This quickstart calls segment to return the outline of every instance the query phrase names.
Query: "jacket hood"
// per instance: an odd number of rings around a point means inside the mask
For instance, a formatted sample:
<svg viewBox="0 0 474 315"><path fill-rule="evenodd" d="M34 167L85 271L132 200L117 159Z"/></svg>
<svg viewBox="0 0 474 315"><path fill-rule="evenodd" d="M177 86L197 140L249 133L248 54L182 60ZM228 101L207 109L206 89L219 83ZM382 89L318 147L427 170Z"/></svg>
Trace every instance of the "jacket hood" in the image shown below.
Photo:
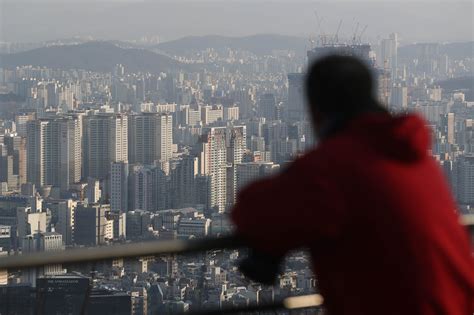
<svg viewBox="0 0 474 315"><path fill-rule="evenodd" d="M363 134L363 138L367 140L376 151L392 159L408 163L415 162L427 156L431 140L430 133L425 125L425 121L417 115L412 114L397 116L391 116L387 114L366 114L354 121L354 127Z"/></svg>

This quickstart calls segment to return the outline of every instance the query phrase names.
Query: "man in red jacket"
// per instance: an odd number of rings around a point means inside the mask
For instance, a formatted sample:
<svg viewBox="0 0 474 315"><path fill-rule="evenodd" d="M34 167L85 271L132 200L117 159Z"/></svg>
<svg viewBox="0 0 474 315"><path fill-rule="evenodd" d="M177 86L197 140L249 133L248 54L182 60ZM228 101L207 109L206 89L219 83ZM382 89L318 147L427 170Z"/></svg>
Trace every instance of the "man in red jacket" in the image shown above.
<svg viewBox="0 0 474 315"><path fill-rule="evenodd" d="M467 233L459 223L455 202L439 168L428 152L431 138L423 120L415 115L392 116L375 101L371 73L363 63L352 57L332 56L323 59L312 66L306 80L307 95L311 114L319 141L317 147L295 161L279 175L253 183L240 193L232 215L238 234L250 244L255 254L242 265L242 270L253 279L269 282L265 274L290 250L304 247L310 250L315 271L328 314L426 315L455 314L466 315L474 313L474 265Z"/></svg>

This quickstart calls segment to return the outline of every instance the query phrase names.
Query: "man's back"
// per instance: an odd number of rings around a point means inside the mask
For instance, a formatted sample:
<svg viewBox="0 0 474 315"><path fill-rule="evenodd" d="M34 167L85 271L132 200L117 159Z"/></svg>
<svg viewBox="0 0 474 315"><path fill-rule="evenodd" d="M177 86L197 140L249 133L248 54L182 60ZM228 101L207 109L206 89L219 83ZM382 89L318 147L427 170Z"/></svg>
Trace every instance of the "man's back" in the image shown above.
<svg viewBox="0 0 474 315"><path fill-rule="evenodd" d="M454 203L436 162L427 153L430 137L421 120L415 116L393 118L387 114L366 114L356 119L337 134L322 142L320 146L297 161L282 175L253 185L242 193L232 215L240 233L251 240L258 250L279 256L287 250L302 246L310 247L319 284L330 314L471 314L473 310L474 282L474 268L467 236L459 225ZM278 242L273 241L275 233L285 233Z"/></svg>

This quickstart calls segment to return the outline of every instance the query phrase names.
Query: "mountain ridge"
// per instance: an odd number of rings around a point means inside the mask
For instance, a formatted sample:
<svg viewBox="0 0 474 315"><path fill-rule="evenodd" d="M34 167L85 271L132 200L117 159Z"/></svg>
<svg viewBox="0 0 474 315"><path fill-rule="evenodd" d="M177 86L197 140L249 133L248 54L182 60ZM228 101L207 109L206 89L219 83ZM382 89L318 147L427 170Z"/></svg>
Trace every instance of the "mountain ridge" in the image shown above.
<svg viewBox="0 0 474 315"><path fill-rule="evenodd" d="M12 68L23 65L29 65L38 66L56 69L81 69L100 72L111 72L116 64L123 64L128 72L148 72L155 73L172 71L189 67L171 58L145 49L133 48L122 48L108 41L89 41L91 42L69 45L62 45L43 47L17 53L0 55L0 66L6 68Z"/></svg>
<svg viewBox="0 0 474 315"><path fill-rule="evenodd" d="M446 54L449 58L458 59L462 59L472 57L474 50L474 41L469 41L465 42L439 43L418 43L410 44L399 47L398 53L400 57L405 58L416 58L418 55L418 48L423 45L428 44L438 44L440 54Z"/></svg>
<svg viewBox="0 0 474 315"><path fill-rule="evenodd" d="M307 48L308 40L299 37L274 34L258 34L248 36L236 37L217 35L193 36L188 36L175 40L161 43L152 47L170 54L183 54L189 51L201 51L209 48L213 48L217 50L222 50L228 48L235 49L239 49L251 52L258 55L267 55L276 50L292 50L299 54L304 54Z"/></svg>

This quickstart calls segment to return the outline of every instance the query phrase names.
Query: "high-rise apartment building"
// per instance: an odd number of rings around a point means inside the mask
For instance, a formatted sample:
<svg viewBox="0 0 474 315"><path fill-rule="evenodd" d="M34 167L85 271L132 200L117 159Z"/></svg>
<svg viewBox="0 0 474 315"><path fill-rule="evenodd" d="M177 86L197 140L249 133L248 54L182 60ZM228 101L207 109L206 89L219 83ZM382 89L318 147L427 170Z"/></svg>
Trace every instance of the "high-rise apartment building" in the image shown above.
<svg viewBox="0 0 474 315"><path fill-rule="evenodd" d="M132 169L130 181L130 188L131 196L130 200L132 205L131 210L140 210L151 211L155 210L153 203L153 172L151 168L147 166L139 165L135 165Z"/></svg>
<svg viewBox="0 0 474 315"><path fill-rule="evenodd" d="M7 184L7 189L11 191L18 188L18 176L14 174L14 160L12 155L8 155L8 151L6 145L0 143L0 183Z"/></svg>
<svg viewBox="0 0 474 315"><path fill-rule="evenodd" d="M199 108L193 108L189 105L182 105L181 107L180 105L180 110L178 113L179 120L178 121L179 124L184 125L194 126L198 125L201 121L201 112Z"/></svg>
<svg viewBox="0 0 474 315"><path fill-rule="evenodd" d="M46 104L48 106L52 106L54 107L58 105L57 100L57 92L58 86L56 82L49 82L46 86L47 101Z"/></svg>
<svg viewBox="0 0 474 315"><path fill-rule="evenodd" d="M461 124L461 129L458 133L458 138L457 142L461 145L464 150L465 153L470 154L474 154L474 119L465 119Z"/></svg>
<svg viewBox="0 0 474 315"><path fill-rule="evenodd" d="M187 155L175 163L175 167L171 171L171 177L170 189L171 197L171 206L174 208L180 208L192 205L197 203L196 178L199 173L199 161L197 157Z"/></svg>
<svg viewBox="0 0 474 315"><path fill-rule="evenodd" d="M447 139L449 144L454 144L455 142L455 126L456 128L455 114L453 113L448 113L446 116L446 121L447 121L446 125L447 129Z"/></svg>
<svg viewBox="0 0 474 315"><path fill-rule="evenodd" d="M202 123L206 125L211 124L223 119L223 108L220 104L215 106L202 106L201 109L201 117Z"/></svg>
<svg viewBox="0 0 474 315"><path fill-rule="evenodd" d="M233 165L237 164L242 162L243 155L246 149L246 126L230 126L226 128L226 136L227 158L227 162Z"/></svg>
<svg viewBox="0 0 474 315"><path fill-rule="evenodd" d="M242 162L244 154L246 150L246 126L230 126L226 128L226 136L227 142L226 146L227 152L227 168L226 172L227 172L226 178L227 182L226 187L226 197L227 209L230 209L234 204L236 200L237 193L236 178L236 166Z"/></svg>
<svg viewBox="0 0 474 315"><path fill-rule="evenodd" d="M80 127L77 119L69 117L63 117L59 118L35 120L27 123L27 174L28 182L32 183L39 187L46 185L57 187L63 192L68 190L71 184L79 182L81 178L81 152L82 154Z"/></svg>
<svg viewBox="0 0 474 315"><path fill-rule="evenodd" d="M454 173L454 180L456 180L457 200L460 204L474 204L474 155L467 155L462 157L458 158L453 169Z"/></svg>
<svg viewBox="0 0 474 315"><path fill-rule="evenodd" d="M110 203L112 212L124 212L128 210L128 195L129 186L128 188L129 178L129 164L126 162L112 162L111 166L110 189Z"/></svg>
<svg viewBox="0 0 474 315"><path fill-rule="evenodd" d="M102 113L90 116L84 118L84 128L83 132L84 146L84 159L85 177L92 177L100 180L108 178L112 162L128 161L128 116L120 114L106 114Z"/></svg>
<svg viewBox="0 0 474 315"><path fill-rule="evenodd" d="M139 165L134 165L130 171L129 189L129 210L140 210L153 211L166 209L169 203L168 188L168 181L165 172L159 167L155 167Z"/></svg>
<svg viewBox="0 0 474 315"><path fill-rule="evenodd" d="M390 105L396 109L397 110L406 110L408 106L408 88L405 86L401 84L397 84L391 88L391 100Z"/></svg>
<svg viewBox="0 0 474 315"><path fill-rule="evenodd" d="M24 114L16 115L15 118L15 122L17 134L22 137L26 137L27 133L27 122L30 121L34 120L36 116L34 113L26 113Z"/></svg>
<svg viewBox="0 0 474 315"><path fill-rule="evenodd" d="M145 165L152 165L159 161L162 162L167 162L172 157L173 149L173 143L172 132L173 122L171 114L143 113L138 115L133 115L129 117L129 136L130 140L129 153L129 157L130 163L139 163Z"/></svg>
<svg viewBox="0 0 474 315"><path fill-rule="evenodd" d="M383 39L381 42L381 55L380 66L390 71L393 79L397 78L398 68L398 35L395 33L390 34L388 39Z"/></svg>
<svg viewBox="0 0 474 315"><path fill-rule="evenodd" d="M27 159L26 150L26 139L25 137L10 135L6 135L4 138L4 142L6 146L7 150L7 154L13 157L13 174L18 176L18 185L20 188L22 184L26 183L27 177L27 168L26 157Z"/></svg>
<svg viewBox="0 0 474 315"><path fill-rule="evenodd" d="M233 99L239 108L239 112L241 117L244 118L248 118L252 116L252 101L251 96L248 90L237 90L232 93L232 95Z"/></svg>
<svg viewBox="0 0 474 315"><path fill-rule="evenodd" d="M245 126L230 126L228 127L214 127L206 128L201 139L200 166L200 174L209 177L210 183L210 190L209 207L218 212L222 212L235 200L235 165L242 162L243 155L246 147L246 130ZM228 170L229 166L232 170Z"/></svg>
<svg viewBox="0 0 474 315"><path fill-rule="evenodd" d="M70 199L67 200L63 200L55 201L49 204L50 209L55 212L55 215L57 219L55 226L55 231L61 234L63 240L66 245L73 245L74 223L74 214L77 202Z"/></svg>
<svg viewBox="0 0 474 315"><path fill-rule="evenodd" d="M276 102L274 94L269 93L268 93L261 95L258 110L260 118L261 117L263 117L270 121L275 119L276 115Z"/></svg>
<svg viewBox="0 0 474 315"><path fill-rule="evenodd" d="M36 120L28 123L27 128L27 150L28 154L27 161L27 178L28 182L32 183L39 187L43 186L45 184L45 175L47 162L46 159L46 153L47 147L46 148L47 138L47 132L49 121ZM47 146L51 147L51 145Z"/></svg>
<svg viewBox="0 0 474 315"><path fill-rule="evenodd" d="M210 201L209 207L218 212L224 212L226 207L226 171L227 161L226 138L226 127L221 127L217 128L209 128L205 129L201 141L201 174L210 177L210 187L209 191L210 195L209 201Z"/></svg>
<svg viewBox="0 0 474 315"><path fill-rule="evenodd" d="M304 86L304 74L300 73L295 73L291 74L288 74L288 89L287 112L287 118L294 121L294 120L298 121L304 119L306 111L305 107Z"/></svg>
<svg viewBox="0 0 474 315"><path fill-rule="evenodd" d="M223 117L224 121L234 121L239 119L239 107L233 106L231 107L224 107L223 112Z"/></svg>
<svg viewBox="0 0 474 315"><path fill-rule="evenodd" d="M97 180L93 178L89 178L87 183L86 190L86 194L87 202L92 204L97 203L101 200L102 196L102 191L100 188L100 182Z"/></svg>

